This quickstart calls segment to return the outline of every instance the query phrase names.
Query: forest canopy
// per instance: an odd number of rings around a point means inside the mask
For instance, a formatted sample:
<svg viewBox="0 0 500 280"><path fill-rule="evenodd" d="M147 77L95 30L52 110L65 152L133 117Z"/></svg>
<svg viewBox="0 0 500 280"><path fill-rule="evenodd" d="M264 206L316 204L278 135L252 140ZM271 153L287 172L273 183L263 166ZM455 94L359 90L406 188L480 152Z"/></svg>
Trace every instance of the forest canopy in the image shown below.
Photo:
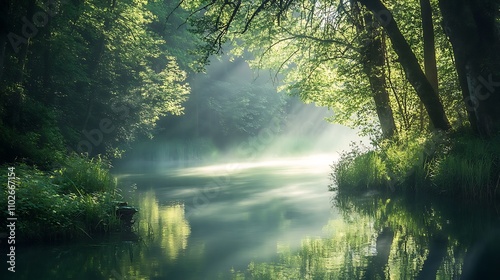
<svg viewBox="0 0 500 280"><path fill-rule="evenodd" d="M2 1L0 80L1 95L0 116L1 142L0 154L5 162L23 159L42 165L55 161L69 151L98 155L120 156L128 144L139 138L152 137L158 132L158 125L171 123L169 117L182 114L190 92L189 82L195 72L203 71L214 55L228 50L234 56L245 56L253 68L273 69L279 90L333 110L331 121L358 128L375 140L389 139L418 131L469 129L484 137L491 137L500 130L499 87L499 3L493 0L475 1L430 0L408 1L349 0L313 1L288 0L238 1L200 0L194 1L132 0L86 1ZM224 127L245 136L256 134L260 127L257 123L268 117L254 113L268 103L258 92L273 91L255 86L216 83L209 88L222 94L191 102L196 105L206 101ZM228 87L249 102L248 112L229 110L234 104L222 96ZM281 97L275 97L275 101L281 104Z"/></svg>
<svg viewBox="0 0 500 280"><path fill-rule="evenodd" d="M435 129L447 131L452 127L468 127L483 136L490 136L498 132L500 127L500 116L498 110L500 95L495 90L500 80L498 49L499 43L499 1L462 1L444 0L398 1L387 3L376 0L295 1L264 0L260 1L181 1L183 7L192 11L189 20L197 34L203 36L206 58L220 51L227 41L237 42L244 49L248 49L257 54L253 65L273 68L286 76L284 82L289 92L299 95L306 101L314 101L337 110L336 120L345 123L351 123L373 132L379 131L373 126L379 126L384 138L392 137L396 132Z"/></svg>
<svg viewBox="0 0 500 280"><path fill-rule="evenodd" d="M163 116L181 114L190 89L186 80L187 74L197 67L187 51L197 40L184 28L177 28L182 22L181 18L182 12L178 11L166 21L167 15L175 8L167 1L47 1L2 1L2 24L0 44L2 57L1 62L0 153L3 161L8 162L17 159L30 159L42 166L63 156L67 150L91 155L104 154L115 156L121 154L123 145L142 135L150 135L158 120ZM35 161L42 158L44 162Z"/></svg>

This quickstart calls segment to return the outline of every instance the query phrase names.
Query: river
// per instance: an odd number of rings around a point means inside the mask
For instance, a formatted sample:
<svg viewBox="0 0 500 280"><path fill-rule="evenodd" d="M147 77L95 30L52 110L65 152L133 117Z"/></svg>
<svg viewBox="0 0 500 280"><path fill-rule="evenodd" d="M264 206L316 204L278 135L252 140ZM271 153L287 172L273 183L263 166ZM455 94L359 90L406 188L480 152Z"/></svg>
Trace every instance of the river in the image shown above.
<svg viewBox="0 0 500 280"><path fill-rule="evenodd" d="M115 234L108 238L71 244L23 247L18 250L16 279L213 279L459 279L479 279L476 273L483 273L487 276L498 274L500 245L499 238L500 218L494 207L462 203L440 199L435 200L423 195L407 197L383 194L373 191L355 195L339 195L329 190L332 156L311 156L309 157L272 159L250 162L237 162L197 167L171 168L133 173L125 172L118 174L119 182L123 189L122 196L131 204L139 208L133 235Z"/></svg>

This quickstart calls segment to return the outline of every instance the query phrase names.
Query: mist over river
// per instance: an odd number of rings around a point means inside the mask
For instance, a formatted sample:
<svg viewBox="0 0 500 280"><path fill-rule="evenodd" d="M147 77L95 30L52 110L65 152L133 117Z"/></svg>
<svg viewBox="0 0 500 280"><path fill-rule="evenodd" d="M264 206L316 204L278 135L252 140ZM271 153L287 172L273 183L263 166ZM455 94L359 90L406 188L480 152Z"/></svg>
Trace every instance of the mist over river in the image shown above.
<svg viewBox="0 0 500 280"><path fill-rule="evenodd" d="M484 244L499 225L498 215L484 207L469 205L457 206L442 199L438 205L430 199L406 198L371 192L356 196L340 196L328 191L330 165L336 155L313 155L260 161L230 163L187 168L171 168L160 171L139 170L134 173L118 173L118 180L123 189L124 200L139 208L132 234L113 234L106 239L81 242L76 244L32 246L19 248L18 263L19 271L19 279L244 279L373 279L414 279L428 272L440 279L457 279L465 266L463 261L478 262L468 252L485 250Z"/></svg>

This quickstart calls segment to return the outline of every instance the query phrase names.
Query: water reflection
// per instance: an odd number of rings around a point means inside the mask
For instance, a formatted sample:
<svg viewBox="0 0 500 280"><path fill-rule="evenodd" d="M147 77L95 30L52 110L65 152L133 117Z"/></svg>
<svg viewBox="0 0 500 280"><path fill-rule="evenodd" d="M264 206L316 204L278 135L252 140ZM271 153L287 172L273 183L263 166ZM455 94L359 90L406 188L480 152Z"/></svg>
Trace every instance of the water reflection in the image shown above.
<svg viewBox="0 0 500 280"><path fill-rule="evenodd" d="M339 209L344 218L330 220L324 229L330 237L325 238L303 239L301 248L296 251L284 250L280 252L280 262L251 263L246 270L233 272L233 279L498 279L500 271L500 229L498 212L484 205L468 205L442 199L434 200L427 197L418 198L376 194L368 195L353 194L349 195L338 194L334 200L334 206Z"/></svg>
<svg viewBox="0 0 500 280"><path fill-rule="evenodd" d="M139 235L142 236L146 243L152 243L157 242L163 253L165 258L170 261L175 260L181 252L187 248L188 238L191 232L190 227L185 217L185 210L183 204L176 204L164 206L159 205L155 194L152 190L142 194L138 206L140 210L137 218L138 222L136 228Z"/></svg>
<svg viewBox="0 0 500 280"><path fill-rule="evenodd" d="M104 239L65 245L51 246L35 246L31 248L21 246L18 250L19 254L15 279L129 279L194 279L199 272L195 269L204 251L203 244L197 243L189 244L188 242L191 231L190 227L186 219L184 205L179 203L172 203L165 205L160 205L153 191L143 192L133 204L140 209L140 214L137 218L137 223L133 226L135 233L121 232L113 233L108 238ZM0 279L13 279L6 276L0 274ZM187 267L192 271L191 275L185 273Z"/></svg>
<svg viewBox="0 0 500 280"><path fill-rule="evenodd" d="M330 195L327 190L329 166L320 161L308 160L303 158L244 164L242 163L182 169L132 176L121 176L122 184L133 183L137 184L137 191L130 198L148 197L140 208L153 209L150 218L143 219L139 222L140 232L146 233L150 224L160 223L154 214L163 212L154 210L157 202L160 207L168 206L171 212L174 206L184 210L183 218L188 222L180 222L168 226L177 238L168 241L164 232L161 243L151 245L151 248L173 246L173 242L187 242L187 247L182 243L175 244L175 257L176 273L160 273L157 279L231 279L231 269L236 271L245 269L252 260L259 262L275 260L277 251L286 248L292 251L299 249L302 238L309 236L323 236L321 229L337 213L331 210L329 204ZM176 229L176 227L185 228L184 232ZM217 180L224 183L212 185Z"/></svg>
<svg viewBox="0 0 500 280"><path fill-rule="evenodd" d="M327 192L329 166L323 162L287 159L264 163L235 165L210 166L205 168L173 169L156 173L130 174L119 178L123 186L136 185L123 193L126 201L140 209L134 229L137 235L117 233L110 238L70 245L23 247L19 248L16 278L22 279L255 279L461 279L496 279L500 265L500 227L498 211L485 205L474 205L424 197L407 197L371 192L363 194L335 194Z"/></svg>
<svg viewBox="0 0 500 280"><path fill-rule="evenodd" d="M192 244L188 247L188 241L191 231L190 225L186 219L184 205L180 203L171 202L166 205L160 205L155 193L153 190L144 192L137 196L134 204L137 205L140 211L134 229L136 233L141 239L137 242L130 244L127 253L116 254L116 263L117 265L111 273L117 274L126 279L157 279L159 276L174 279L179 276L179 261L187 265L194 265L200 260L196 257L203 254L203 244ZM186 254L190 257L185 258Z"/></svg>

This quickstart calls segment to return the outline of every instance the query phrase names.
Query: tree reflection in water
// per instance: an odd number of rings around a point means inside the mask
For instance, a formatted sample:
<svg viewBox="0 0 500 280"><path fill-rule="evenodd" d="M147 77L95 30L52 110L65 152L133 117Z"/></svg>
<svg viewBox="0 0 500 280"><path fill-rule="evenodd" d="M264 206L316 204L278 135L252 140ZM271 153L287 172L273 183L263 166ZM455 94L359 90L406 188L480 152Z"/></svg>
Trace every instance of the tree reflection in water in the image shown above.
<svg viewBox="0 0 500 280"><path fill-rule="evenodd" d="M126 279L150 279L160 276L165 277L171 275L175 277L178 263L177 260L181 254L185 253L188 248L188 238L191 232L190 226L185 217L185 209L184 204L176 203L165 205L159 205L155 191L151 190L141 194L138 203L139 212L135 229L141 238L139 242L133 245L130 254L135 257L130 259L124 258L124 254L116 254L117 257L115 270ZM198 244L194 244L189 246L190 256L202 256L203 247ZM195 263L188 263L192 265Z"/></svg>
<svg viewBox="0 0 500 280"><path fill-rule="evenodd" d="M342 213L342 219L330 220L324 229L328 234L329 238L307 238L302 241L301 250L294 252L279 247L280 260L272 263L251 263L246 271L233 271L233 279L463 279L497 279L500 267L500 248L499 235L493 233L499 225L499 217L497 212L484 205L463 204L443 199L433 199L426 197L405 197L392 194L376 194L372 195L348 194L337 194L332 204Z"/></svg>

